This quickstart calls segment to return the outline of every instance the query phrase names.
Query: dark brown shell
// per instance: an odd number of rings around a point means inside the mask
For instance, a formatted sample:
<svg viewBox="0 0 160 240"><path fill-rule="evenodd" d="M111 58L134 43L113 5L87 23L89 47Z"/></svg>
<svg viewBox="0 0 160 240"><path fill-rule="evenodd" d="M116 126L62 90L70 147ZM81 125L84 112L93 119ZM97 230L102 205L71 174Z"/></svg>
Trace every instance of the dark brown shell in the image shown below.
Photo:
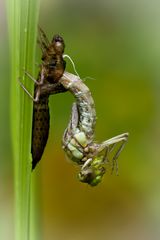
<svg viewBox="0 0 160 240"><path fill-rule="evenodd" d="M38 103L34 103L33 107L33 111L32 130L32 144L31 148L32 158L32 169L34 169L36 165L40 160L44 151L47 141L49 132L49 123L50 117L48 103L48 96L46 96L42 98L41 97Z"/></svg>
<svg viewBox="0 0 160 240"><path fill-rule="evenodd" d="M66 89L58 83L59 80L62 76L64 72L65 68L65 62L63 58L64 47L65 47L64 43L63 38L58 35L53 38L52 42L49 42L45 34L41 28L39 28L39 42L42 52L42 60L41 69L38 76L38 80L36 80L42 84L39 85L35 83L34 98L39 101L33 103L33 108L32 131L32 143L31 147L32 159L32 169L34 169L37 163L40 161L46 145L49 133L49 121L50 119L48 101L49 95L58 93L66 91Z"/></svg>

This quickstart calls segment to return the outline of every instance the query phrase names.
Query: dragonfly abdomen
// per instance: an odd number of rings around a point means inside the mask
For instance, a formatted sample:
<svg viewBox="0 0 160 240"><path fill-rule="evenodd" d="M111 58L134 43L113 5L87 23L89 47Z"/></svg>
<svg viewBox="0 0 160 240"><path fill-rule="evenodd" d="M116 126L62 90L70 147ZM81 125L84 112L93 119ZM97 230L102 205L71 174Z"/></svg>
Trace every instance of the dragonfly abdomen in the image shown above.
<svg viewBox="0 0 160 240"><path fill-rule="evenodd" d="M94 136L94 132L96 121L96 113L95 108L94 101L92 97L89 89L83 82L79 77L72 75L74 74L68 74L66 71L63 76L60 80L61 84L68 90L71 92L76 99L76 102L79 114L79 119L78 126L80 130L81 131L85 133L89 142L93 140Z"/></svg>

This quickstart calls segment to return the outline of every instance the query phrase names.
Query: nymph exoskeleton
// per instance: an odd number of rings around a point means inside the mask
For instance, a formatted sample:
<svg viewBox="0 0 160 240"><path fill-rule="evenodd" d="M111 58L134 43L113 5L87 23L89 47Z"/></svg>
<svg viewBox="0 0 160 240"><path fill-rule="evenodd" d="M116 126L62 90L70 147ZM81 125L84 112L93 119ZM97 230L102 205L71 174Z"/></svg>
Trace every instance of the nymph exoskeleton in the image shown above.
<svg viewBox="0 0 160 240"><path fill-rule="evenodd" d="M39 42L42 52L42 64L40 65L40 69L37 80L32 77L29 73L25 71L26 75L35 82L34 93L34 98L26 89L21 82L20 85L27 93L32 99L34 103L33 106L32 130L32 143L31 147L32 159L32 169L34 169L36 165L40 160L47 142L49 131L49 119L50 121L49 108L48 103L49 95L66 91L66 89L58 82L62 75L65 69L65 62L63 58L64 48L65 47L63 39L61 36L57 35L54 36L52 41L50 43L43 31L39 27Z"/></svg>
<svg viewBox="0 0 160 240"><path fill-rule="evenodd" d="M70 73L64 72L63 76L61 77L60 82L66 90L70 91L76 99L76 103L73 104L71 118L67 128L65 131L62 142L63 148L69 158L76 163L82 167L78 175L79 181L87 183L93 186L97 185L102 179L105 172L105 165L108 160L109 162L109 155L117 143L121 143L118 149L111 160L113 164L113 169L115 162L117 165L117 159L123 148L128 138L128 132L117 136L98 144L94 142L94 132L96 120L96 114L95 109L94 102L89 89L82 81L80 78Z"/></svg>

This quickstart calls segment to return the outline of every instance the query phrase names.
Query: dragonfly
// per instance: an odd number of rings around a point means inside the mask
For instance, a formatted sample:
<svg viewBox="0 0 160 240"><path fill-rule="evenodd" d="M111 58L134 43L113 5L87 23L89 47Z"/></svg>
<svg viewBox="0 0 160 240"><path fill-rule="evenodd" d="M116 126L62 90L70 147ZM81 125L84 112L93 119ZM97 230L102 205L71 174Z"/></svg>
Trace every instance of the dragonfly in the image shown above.
<svg viewBox="0 0 160 240"><path fill-rule="evenodd" d="M68 158L80 166L80 171L78 175L78 178L81 182L89 184L91 186L95 186L99 184L102 180L104 173L105 175L107 163L111 163L111 171L113 172L115 167L118 173L118 164L117 160L124 147L128 140L129 134L128 132L118 135L100 143L97 143L94 139L95 128L96 122L96 113L94 101L92 97L91 93L89 89L80 78L79 76L72 74L68 72L64 71L63 76L59 79L59 83L68 91L73 95L76 101L72 106L71 115L69 123L66 129L65 129L62 141L62 146ZM51 84L47 83L47 86L42 86L42 92L47 87L48 91L52 94L52 88ZM111 158L111 154L117 145L118 146L115 152Z"/></svg>
<svg viewBox="0 0 160 240"><path fill-rule="evenodd" d="M40 161L46 145L48 139L50 123L49 104L48 106L49 96L53 94L59 93L67 91L59 82L59 80L62 76L64 72L66 64L63 57L64 50L65 46L63 38L59 35L54 36L50 43L46 35L43 30L39 26L39 37L38 42L40 46L42 53L41 63L39 72L37 80L29 73L26 70L25 73L34 83L34 95L33 97L20 81L20 85L33 101L33 107L32 130L32 141L31 145L32 161L32 171L36 166L39 161Z"/></svg>
<svg viewBox="0 0 160 240"><path fill-rule="evenodd" d="M113 172L115 165L118 172L118 165L117 160L128 139L129 133L124 133L107 140L101 143L96 143L94 139L95 126L96 122L96 114L94 101L92 97L89 89L79 77L74 75L70 73L65 72L59 81L63 86L67 90L75 97L76 101L77 102L73 103L70 121L64 133L62 142L62 146L67 155L72 161L76 163L81 167L80 171L78 175L78 179L82 182L87 183L92 186L95 186L101 182L103 176L106 171L106 165L109 161L112 162L112 170ZM116 146L118 144L120 144L118 148L111 159L109 159L110 154Z"/></svg>

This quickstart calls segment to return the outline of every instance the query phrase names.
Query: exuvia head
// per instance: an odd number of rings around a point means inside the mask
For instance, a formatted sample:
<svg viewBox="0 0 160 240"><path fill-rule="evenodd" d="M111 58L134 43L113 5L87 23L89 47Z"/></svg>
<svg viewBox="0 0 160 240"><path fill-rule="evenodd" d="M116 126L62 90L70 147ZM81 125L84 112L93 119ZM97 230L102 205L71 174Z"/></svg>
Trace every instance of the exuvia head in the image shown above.
<svg viewBox="0 0 160 240"><path fill-rule="evenodd" d="M59 35L57 34L56 36L55 34L52 40L53 46L56 54L63 54L64 52L65 45L64 42L63 38Z"/></svg>
<svg viewBox="0 0 160 240"><path fill-rule="evenodd" d="M97 159L94 159L88 162L88 164L84 164L81 169L81 170L78 175L78 179L82 182L87 183L92 186L95 186L100 183L105 172L105 168L103 167L103 163L96 158Z"/></svg>

